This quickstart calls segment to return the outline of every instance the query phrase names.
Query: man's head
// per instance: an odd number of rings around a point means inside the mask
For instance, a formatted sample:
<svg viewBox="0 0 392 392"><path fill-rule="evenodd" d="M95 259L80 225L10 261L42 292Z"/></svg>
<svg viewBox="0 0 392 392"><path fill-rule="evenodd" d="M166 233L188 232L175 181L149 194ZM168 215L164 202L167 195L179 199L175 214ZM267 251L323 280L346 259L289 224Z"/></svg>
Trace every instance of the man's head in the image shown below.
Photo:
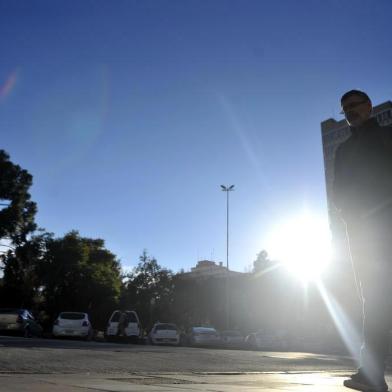
<svg viewBox="0 0 392 392"><path fill-rule="evenodd" d="M350 126L357 127L364 123L370 118L372 111L372 105L371 101L369 97L365 92L358 90L351 90L342 95L341 102L342 112L345 116L347 121Z"/></svg>

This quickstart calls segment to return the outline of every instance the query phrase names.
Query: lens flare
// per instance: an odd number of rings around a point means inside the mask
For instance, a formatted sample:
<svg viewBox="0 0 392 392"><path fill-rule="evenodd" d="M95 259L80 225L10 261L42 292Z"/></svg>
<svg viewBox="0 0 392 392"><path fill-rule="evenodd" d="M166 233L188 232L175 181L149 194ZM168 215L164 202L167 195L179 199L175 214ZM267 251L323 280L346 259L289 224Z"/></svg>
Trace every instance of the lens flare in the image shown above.
<svg viewBox="0 0 392 392"><path fill-rule="evenodd" d="M2 102L11 92L15 86L18 78L18 72L19 71L15 70L9 74L5 81L1 86L0 84L0 102Z"/></svg>
<svg viewBox="0 0 392 392"><path fill-rule="evenodd" d="M334 297L327 290L321 280L317 280L317 287L329 313L330 314L341 337L345 345L349 352L354 358L358 357L358 349L361 341L361 337L359 333L344 311Z"/></svg>
<svg viewBox="0 0 392 392"><path fill-rule="evenodd" d="M292 217L277 225L271 230L266 242L266 248L273 259L279 262L292 273L304 281L316 280L327 268L331 260L331 241L328 221L314 214L304 213L300 215Z"/></svg>

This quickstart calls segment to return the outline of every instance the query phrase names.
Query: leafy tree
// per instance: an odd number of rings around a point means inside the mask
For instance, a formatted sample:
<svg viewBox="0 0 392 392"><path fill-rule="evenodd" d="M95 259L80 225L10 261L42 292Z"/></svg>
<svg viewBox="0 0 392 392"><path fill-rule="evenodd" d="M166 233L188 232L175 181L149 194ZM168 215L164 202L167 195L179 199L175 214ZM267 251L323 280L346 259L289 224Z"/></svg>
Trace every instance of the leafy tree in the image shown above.
<svg viewBox="0 0 392 392"><path fill-rule="evenodd" d="M197 278L191 277L181 274L177 274L174 279L174 306L175 318L179 325L186 328L187 327L198 325L212 325L218 328L223 329L226 323L225 309L226 311L226 279L221 277L213 277Z"/></svg>
<svg viewBox="0 0 392 392"><path fill-rule="evenodd" d="M271 260L269 260L267 251L263 250L257 254L256 260L253 263L253 273L258 273L262 272L268 268L271 264Z"/></svg>
<svg viewBox="0 0 392 392"><path fill-rule="evenodd" d="M24 307L36 310L43 300L41 293L41 283L38 276L37 271L38 266L45 254L47 241L51 238L51 234L47 233L43 233L33 236L22 244L0 256L3 266L3 284L1 288L0 306L7 306Z"/></svg>
<svg viewBox="0 0 392 392"><path fill-rule="evenodd" d="M32 200L28 190L32 184L32 176L24 169L10 161L10 157L4 150L0 150L0 237L3 241L0 245L0 267L3 273L3 280L0 290L0 303L7 306L18 306L33 307L39 300L39 284L36 274L36 261L42 254L41 246L44 240L41 234L30 238L29 234L33 233L36 228L34 220L37 209L36 205Z"/></svg>
<svg viewBox="0 0 392 392"><path fill-rule="evenodd" d="M39 267L39 275L42 281L43 291L46 301L46 310L53 319L59 311L84 311L89 313L96 327L104 325L110 312L118 306L121 284L120 266L116 256L104 247L104 240L81 237L77 231L72 231L63 237L52 239L47 242L47 249Z"/></svg>
<svg viewBox="0 0 392 392"><path fill-rule="evenodd" d="M19 245L26 241L27 235L36 229L36 225L34 219L37 209L36 204L30 200L31 197L28 191L32 183L32 176L25 170L10 161L9 156L4 150L0 150L0 239L7 238L17 245Z"/></svg>
<svg viewBox="0 0 392 392"><path fill-rule="evenodd" d="M164 321L171 321L171 316L173 297L172 299L173 288L172 277L173 275L171 271L160 266L155 258L148 256L147 252L145 249L139 258L139 262L132 272L127 275L127 279L124 285L121 302L122 308L135 308L143 321L145 326L148 328L157 320Z"/></svg>

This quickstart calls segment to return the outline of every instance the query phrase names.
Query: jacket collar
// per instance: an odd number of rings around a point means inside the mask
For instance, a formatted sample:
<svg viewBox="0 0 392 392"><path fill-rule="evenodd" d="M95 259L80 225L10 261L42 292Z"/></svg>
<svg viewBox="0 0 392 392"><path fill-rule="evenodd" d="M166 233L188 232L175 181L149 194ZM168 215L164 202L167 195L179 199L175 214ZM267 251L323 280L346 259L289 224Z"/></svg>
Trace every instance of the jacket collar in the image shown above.
<svg viewBox="0 0 392 392"><path fill-rule="evenodd" d="M352 135L356 137L370 130L371 129L378 128L379 126L377 119L375 117L371 117L364 123L357 127L350 127L352 134Z"/></svg>

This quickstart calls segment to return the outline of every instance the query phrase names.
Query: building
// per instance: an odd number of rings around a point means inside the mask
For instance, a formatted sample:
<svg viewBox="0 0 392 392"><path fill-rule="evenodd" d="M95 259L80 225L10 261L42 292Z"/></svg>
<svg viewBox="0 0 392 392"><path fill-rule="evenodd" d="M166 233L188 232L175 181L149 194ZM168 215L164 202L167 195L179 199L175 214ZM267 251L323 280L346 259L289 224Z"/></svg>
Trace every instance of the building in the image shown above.
<svg viewBox="0 0 392 392"><path fill-rule="evenodd" d="M335 247L336 246L341 257L346 257L348 250L345 237L345 229L343 224L339 218L332 202L332 187L334 176L334 162L335 152L338 146L349 137L351 133L349 128L345 119L337 121L331 117L321 123L321 129L325 171L326 187L329 219ZM373 108L373 117L376 117L380 125L388 125L392 124L392 101L387 101Z"/></svg>
<svg viewBox="0 0 392 392"><path fill-rule="evenodd" d="M223 264L222 261L218 264L213 261L207 260L200 260L195 267L191 268L191 272L186 272L181 275L185 278L198 279L213 277L220 278L230 276L230 277L235 276L242 275L242 273L228 270Z"/></svg>

